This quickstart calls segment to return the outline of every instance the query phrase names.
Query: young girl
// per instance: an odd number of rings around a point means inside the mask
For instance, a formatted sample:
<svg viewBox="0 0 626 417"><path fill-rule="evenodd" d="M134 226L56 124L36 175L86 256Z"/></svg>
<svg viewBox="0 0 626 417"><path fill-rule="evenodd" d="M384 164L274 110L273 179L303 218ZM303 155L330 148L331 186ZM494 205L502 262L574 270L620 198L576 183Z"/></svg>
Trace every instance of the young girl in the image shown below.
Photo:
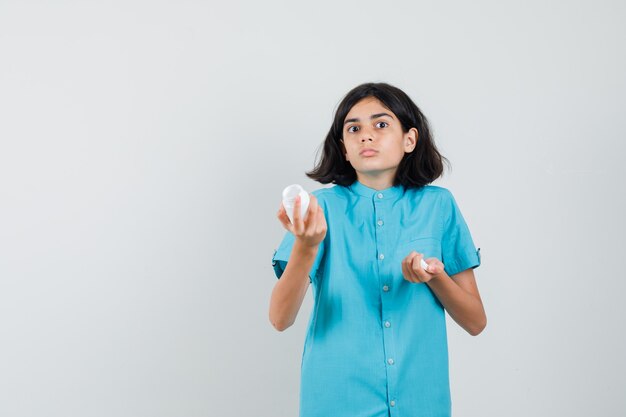
<svg viewBox="0 0 626 417"><path fill-rule="evenodd" d="M287 232L272 260L278 280L271 295L269 315L273 326L281 332L293 324L309 285L313 285L314 305L308 327L301 366L300 417L442 417L451 415L445 311L469 334L478 335L486 326L486 317L473 272L480 263L479 251L475 247L467 225L450 191L442 187L427 185L441 176L445 159L437 150L430 133L427 119L403 91L386 83L367 83L352 89L340 103L325 141L321 159L309 177L323 184L334 183L334 187L318 189L312 193L307 213L301 218L297 199L292 225L282 205L277 216ZM426 270L420 263L423 258L427 264Z"/></svg>

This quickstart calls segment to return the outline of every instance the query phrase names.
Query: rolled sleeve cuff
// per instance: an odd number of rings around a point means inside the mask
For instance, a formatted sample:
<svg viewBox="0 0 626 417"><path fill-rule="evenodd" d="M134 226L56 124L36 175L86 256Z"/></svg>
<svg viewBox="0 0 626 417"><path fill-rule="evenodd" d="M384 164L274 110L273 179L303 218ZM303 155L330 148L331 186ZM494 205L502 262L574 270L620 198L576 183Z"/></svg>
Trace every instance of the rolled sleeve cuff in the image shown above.
<svg viewBox="0 0 626 417"><path fill-rule="evenodd" d="M445 263L445 272L450 276L457 274L465 270L469 269L473 269L479 267L481 263L480 248L475 251L469 252L453 260L450 260Z"/></svg>
<svg viewBox="0 0 626 417"><path fill-rule="evenodd" d="M278 252L276 249L272 258L272 266L274 270L275 274L278 279L282 276L286 267L287 261L280 259L279 260Z"/></svg>
<svg viewBox="0 0 626 417"><path fill-rule="evenodd" d="M274 253L272 260L272 266L277 279L280 279L286 268L288 261L289 260L285 260L283 256L276 250ZM309 281L313 283L313 277L315 277L317 273L317 269L318 265L316 261L309 274Z"/></svg>

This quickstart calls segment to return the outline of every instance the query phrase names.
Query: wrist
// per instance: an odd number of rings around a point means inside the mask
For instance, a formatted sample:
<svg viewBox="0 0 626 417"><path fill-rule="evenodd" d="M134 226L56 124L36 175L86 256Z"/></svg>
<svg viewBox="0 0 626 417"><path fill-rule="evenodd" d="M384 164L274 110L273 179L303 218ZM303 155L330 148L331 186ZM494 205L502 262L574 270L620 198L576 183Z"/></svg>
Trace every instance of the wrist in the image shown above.
<svg viewBox="0 0 626 417"><path fill-rule="evenodd" d="M300 240L296 239L293 250L298 252L304 255L316 255L318 250L319 244L319 243L311 245L304 242Z"/></svg>
<svg viewBox="0 0 626 417"><path fill-rule="evenodd" d="M441 271L443 272L437 274L433 274L431 278L428 282L428 283L432 283L436 284L440 282L445 281L446 277L448 276L445 271Z"/></svg>

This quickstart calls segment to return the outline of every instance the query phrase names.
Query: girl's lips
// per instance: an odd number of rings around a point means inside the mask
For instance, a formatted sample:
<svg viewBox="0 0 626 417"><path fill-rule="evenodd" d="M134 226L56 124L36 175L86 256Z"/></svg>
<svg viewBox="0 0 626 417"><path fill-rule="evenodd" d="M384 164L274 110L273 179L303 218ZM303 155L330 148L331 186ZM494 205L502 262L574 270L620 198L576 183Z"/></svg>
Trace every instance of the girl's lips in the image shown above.
<svg viewBox="0 0 626 417"><path fill-rule="evenodd" d="M378 152L374 150L365 150L361 152L360 155L365 157L370 156L376 155Z"/></svg>

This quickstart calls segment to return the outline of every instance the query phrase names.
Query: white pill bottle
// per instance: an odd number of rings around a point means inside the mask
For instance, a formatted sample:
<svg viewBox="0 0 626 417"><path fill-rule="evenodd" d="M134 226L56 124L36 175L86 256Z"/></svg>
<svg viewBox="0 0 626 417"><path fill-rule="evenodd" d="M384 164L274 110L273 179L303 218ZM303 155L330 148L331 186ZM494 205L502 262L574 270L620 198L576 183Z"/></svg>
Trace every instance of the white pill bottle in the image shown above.
<svg viewBox="0 0 626 417"><path fill-rule="evenodd" d="M298 195L301 197L301 217L303 220L307 211L309 204L310 199L309 194L305 191L303 187L298 184L293 184L288 186L283 190L282 197L283 205L292 224L293 224L293 213L295 204L295 200Z"/></svg>

